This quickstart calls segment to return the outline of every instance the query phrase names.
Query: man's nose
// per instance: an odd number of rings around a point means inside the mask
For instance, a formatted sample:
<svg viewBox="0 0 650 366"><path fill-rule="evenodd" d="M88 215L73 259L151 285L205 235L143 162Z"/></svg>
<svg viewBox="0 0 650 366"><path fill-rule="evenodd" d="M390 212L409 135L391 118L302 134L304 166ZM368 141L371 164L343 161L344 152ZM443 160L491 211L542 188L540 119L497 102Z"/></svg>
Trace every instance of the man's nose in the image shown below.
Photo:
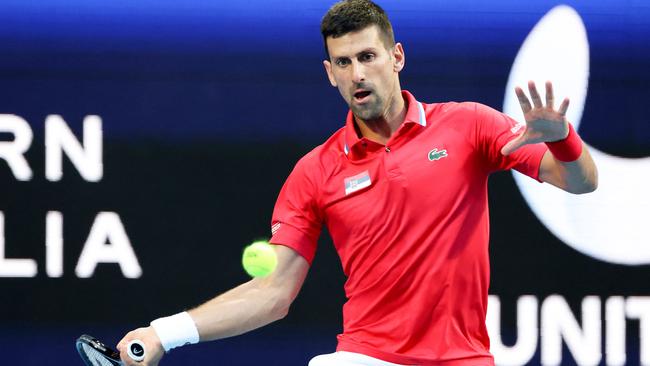
<svg viewBox="0 0 650 366"><path fill-rule="evenodd" d="M355 61L352 62L352 78L354 83L359 83L365 81L365 68L363 64L355 60Z"/></svg>

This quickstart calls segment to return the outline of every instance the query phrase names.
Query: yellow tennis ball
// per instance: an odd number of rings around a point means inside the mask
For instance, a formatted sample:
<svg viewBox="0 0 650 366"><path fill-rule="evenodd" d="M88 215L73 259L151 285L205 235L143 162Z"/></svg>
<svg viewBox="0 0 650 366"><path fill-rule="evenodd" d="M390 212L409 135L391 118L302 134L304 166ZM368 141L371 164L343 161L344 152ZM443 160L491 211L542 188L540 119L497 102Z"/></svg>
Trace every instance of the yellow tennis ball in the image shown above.
<svg viewBox="0 0 650 366"><path fill-rule="evenodd" d="M246 272L253 277L263 277L267 276L273 272L277 265L277 256L274 247L265 241L256 241L245 248L242 259L242 264Z"/></svg>

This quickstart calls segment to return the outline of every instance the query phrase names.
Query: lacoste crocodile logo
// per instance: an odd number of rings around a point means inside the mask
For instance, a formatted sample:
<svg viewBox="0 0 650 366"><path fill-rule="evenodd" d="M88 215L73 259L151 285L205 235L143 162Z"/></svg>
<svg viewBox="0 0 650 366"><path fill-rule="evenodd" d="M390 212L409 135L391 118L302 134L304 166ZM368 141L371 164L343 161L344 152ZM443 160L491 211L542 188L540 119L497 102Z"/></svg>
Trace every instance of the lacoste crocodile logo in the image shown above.
<svg viewBox="0 0 650 366"><path fill-rule="evenodd" d="M436 161L442 158L444 158L448 156L447 151L446 149L440 150L439 151L436 147L428 153L428 160L431 161Z"/></svg>

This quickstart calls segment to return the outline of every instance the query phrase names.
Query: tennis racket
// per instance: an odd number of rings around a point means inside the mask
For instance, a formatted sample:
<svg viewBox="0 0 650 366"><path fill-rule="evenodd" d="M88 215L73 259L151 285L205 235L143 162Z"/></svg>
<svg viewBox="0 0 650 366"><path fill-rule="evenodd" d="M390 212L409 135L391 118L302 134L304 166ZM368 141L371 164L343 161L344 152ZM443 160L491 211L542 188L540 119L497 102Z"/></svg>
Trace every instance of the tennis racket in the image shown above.
<svg viewBox="0 0 650 366"><path fill-rule="evenodd" d="M123 365L120 358L120 353L107 346L97 339L88 335L81 335L76 342L76 348L82 359L87 366L119 366ZM138 340L133 340L127 344L127 354L135 361L142 361L145 356L145 351L144 344Z"/></svg>

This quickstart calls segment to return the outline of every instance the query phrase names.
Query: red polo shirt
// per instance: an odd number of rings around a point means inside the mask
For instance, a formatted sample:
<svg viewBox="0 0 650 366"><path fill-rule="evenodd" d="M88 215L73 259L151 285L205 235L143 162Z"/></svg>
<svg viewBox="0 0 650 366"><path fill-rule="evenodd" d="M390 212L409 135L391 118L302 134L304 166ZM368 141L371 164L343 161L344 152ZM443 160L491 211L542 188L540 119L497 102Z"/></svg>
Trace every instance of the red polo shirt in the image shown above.
<svg viewBox="0 0 650 366"><path fill-rule="evenodd" d="M273 213L271 243L289 246L312 263L322 225L327 225L347 277L345 291L348 299L343 309L343 333L338 336L338 350L361 353L393 363L412 365L493 365L485 322L489 281L487 180L490 172L513 168L536 179L543 154L547 148L542 144L525 146L509 156L500 154L501 147L521 131L514 120L486 106L475 103L421 104L409 92L403 91L408 110L404 121L385 146L358 136L352 113L348 114L346 125L299 161L282 188Z"/></svg>

